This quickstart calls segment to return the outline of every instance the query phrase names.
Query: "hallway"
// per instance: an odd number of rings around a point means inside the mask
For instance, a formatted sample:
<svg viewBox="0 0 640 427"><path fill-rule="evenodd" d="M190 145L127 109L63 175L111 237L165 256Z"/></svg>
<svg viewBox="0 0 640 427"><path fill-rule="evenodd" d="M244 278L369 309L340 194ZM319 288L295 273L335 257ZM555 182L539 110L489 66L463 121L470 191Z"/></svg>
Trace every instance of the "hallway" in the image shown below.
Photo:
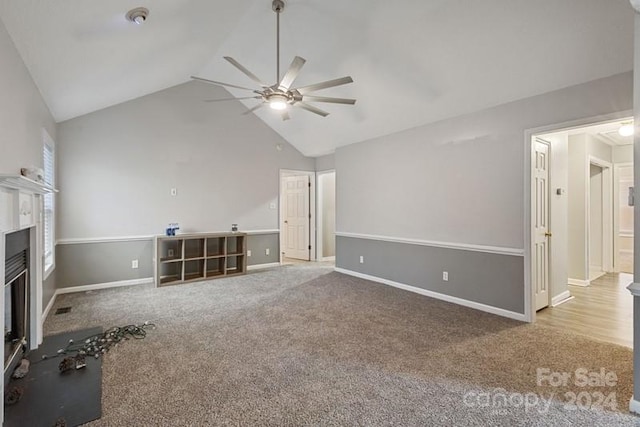
<svg viewBox="0 0 640 427"><path fill-rule="evenodd" d="M633 275L624 273L609 273L593 281L591 285L586 287L576 286L569 286L569 291L574 298L554 308L548 307L537 313L536 318L537 323L564 331L569 331L588 336L595 339L633 348L633 297L626 288L633 280Z"/></svg>

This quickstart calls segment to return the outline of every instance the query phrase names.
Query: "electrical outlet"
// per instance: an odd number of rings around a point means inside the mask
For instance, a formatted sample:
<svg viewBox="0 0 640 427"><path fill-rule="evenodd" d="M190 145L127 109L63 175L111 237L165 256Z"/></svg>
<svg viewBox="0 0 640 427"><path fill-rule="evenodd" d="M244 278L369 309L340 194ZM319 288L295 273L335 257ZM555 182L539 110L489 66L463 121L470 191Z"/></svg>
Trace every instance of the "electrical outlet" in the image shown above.
<svg viewBox="0 0 640 427"><path fill-rule="evenodd" d="M267 248L265 250L265 255L270 255L270 250L271 249Z"/></svg>
<svg viewBox="0 0 640 427"><path fill-rule="evenodd" d="M172 249L168 249L167 254L169 258L175 257L174 256L174 250Z"/></svg>
<svg viewBox="0 0 640 427"><path fill-rule="evenodd" d="M442 279L443 281L447 281L449 280L448 276L448 272L447 271L443 271L442 275Z"/></svg>
<svg viewBox="0 0 640 427"><path fill-rule="evenodd" d="M250 257L251 257L252 253L251 250L247 250L247 256Z"/></svg>
<svg viewBox="0 0 640 427"><path fill-rule="evenodd" d="M171 196L177 196L177 189L175 188L171 188L170 192Z"/></svg>
<svg viewBox="0 0 640 427"><path fill-rule="evenodd" d="M136 259L134 260L132 260L131 264L131 268L134 269L138 269L139 265L138 264L138 260Z"/></svg>
<svg viewBox="0 0 640 427"><path fill-rule="evenodd" d="M359 261L362 265L364 262L364 256L360 256L359 259Z"/></svg>

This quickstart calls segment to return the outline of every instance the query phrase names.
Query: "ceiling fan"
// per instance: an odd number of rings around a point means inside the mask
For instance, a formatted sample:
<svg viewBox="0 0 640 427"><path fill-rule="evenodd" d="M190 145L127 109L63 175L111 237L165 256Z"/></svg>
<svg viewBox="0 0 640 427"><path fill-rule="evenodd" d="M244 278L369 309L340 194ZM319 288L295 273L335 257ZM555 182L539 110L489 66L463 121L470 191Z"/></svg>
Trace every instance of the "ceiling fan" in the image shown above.
<svg viewBox="0 0 640 427"><path fill-rule="evenodd" d="M317 96L309 94L319 90L352 83L353 79L349 76L301 87L293 88L293 84L306 60L298 56L294 58L286 73L280 79L280 14L284 9L284 0L272 0L272 8L276 15L276 28L277 32L276 47L276 83L272 85L267 84L233 58L226 56L224 58L261 87L260 89L253 89L233 84L225 83L194 76L190 78L216 85L251 91L256 95L253 96L210 100L206 102L214 102L234 100L255 99L263 101L243 114L248 114L268 104L273 110L279 110L283 120L288 120L290 117L287 110L289 106L298 107L324 117L330 114L306 102L321 102L353 105L357 100L351 99Z"/></svg>

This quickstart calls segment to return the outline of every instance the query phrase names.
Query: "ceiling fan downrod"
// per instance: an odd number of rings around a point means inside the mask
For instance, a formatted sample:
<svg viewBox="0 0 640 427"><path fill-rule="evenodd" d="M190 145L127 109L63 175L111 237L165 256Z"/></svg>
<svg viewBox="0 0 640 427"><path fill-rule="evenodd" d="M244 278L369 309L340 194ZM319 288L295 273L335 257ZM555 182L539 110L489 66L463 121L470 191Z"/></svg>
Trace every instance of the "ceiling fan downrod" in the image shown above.
<svg viewBox="0 0 640 427"><path fill-rule="evenodd" d="M284 9L285 5L283 0L273 0L272 4L272 8L275 13L276 11L276 33L277 31L276 40L276 85L280 80L280 14Z"/></svg>

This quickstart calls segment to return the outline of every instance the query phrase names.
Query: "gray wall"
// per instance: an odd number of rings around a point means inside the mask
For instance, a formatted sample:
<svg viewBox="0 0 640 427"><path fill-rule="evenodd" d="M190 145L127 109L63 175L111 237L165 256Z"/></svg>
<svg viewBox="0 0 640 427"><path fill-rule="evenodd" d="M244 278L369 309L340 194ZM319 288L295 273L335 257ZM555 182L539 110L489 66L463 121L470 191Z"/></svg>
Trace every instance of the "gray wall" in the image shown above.
<svg viewBox="0 0 640 427"><path fill-rule="evenodd" d="M432 247L337 236L337 267L452 296L518 313L524 313L524 303L522 292L523 256L498 255L480 252ZM442 281L442 270L449 273L448 281ZM364 263L360 264L360 256L364 256Z"/></svg>
<svg viewBox="0 0 640 427"><path fill-rule="evenodd" d="M154 245L152 239L141 240L64 244L58 245L57 260L57 283L59 288L64 288L139 279L147 279L153 277L153 267ZM279 233L264 234L249 235L247 241L248 249L252 251L252 256L247 258L247 266L279 262ZM131 269L131 262L134 258L139 261L139 269ZM264 254L268 247L271 255Z"/></svg>
<svg viewBox="0 0 640 427"><path fill-rule="evenodd" d="M335 256L335 184L335 173L327 173L319 176L322 183L322 195L321 193L323 211L322 214L322 252L321 257L330 257Z"/></svg>
<svg viewBox="0 0 640 427"><path fill-rule="evenodd" d="M23 62L3 24L0 19L0 95L0 161L0 173L13 174L20 174L20 167L33 166L43 167L43 149L42 128L46 129L51 137L56 140L56 125L36 86ZM55 276L51 275L43 284L43 309L46 307L55 290ZM4 259L4 247L0 250Z"/></svg>
<svg viewBox="0 0 640 427"><path fill-rule="evenodd" d="M337 179L337 232L386 236L401 238L524 249L525 226L524 199L525 146L524 133L530 129L632 109L632 73L630 72L556 91L357 144L339 148L335 155ZM345 241L339 238L337 250L337 265L361 271L364 266L350 263L344 258L349 252L339 247ZM522 259L516 287L518 300L524 301L524 269ZM514 285L510 279L485 292L509 292ZM502 254L486 258L496 271L501 270ZM465 251L447 251L447 259L455 265ZM417 265L407 265L407 275L414 275L422 269ZM459 285L473 290L478 284L471 280ZM426 280L422 286L432 290L437 284ZM386 265L390 272L398 269L392 265Z"/></svg>
<svg viewBox="0 0 640 427"><path fill-rule="evenodd" d="M315 171L324 171L331 170L335 169L335 154L327 155L315 158Z"/></svg>
<svg viewBox="0 0 640 427"><path fill-rule="evenodd" d="M586 167L587 149L586 134L569 136L569 186L568 190L569 206L569 216L570 220L568 224L569 233L568 252L568 278L583 281L588 280L587 245L587 238L586 231L587 225L586 206Z"/></svg>
<svg viewBox="0 0 640 427"><path fill-rule="evenodd" d="M163 233L168 222L179 222L182 232L210 232L230 230L231 223L238 223L241 231L278 229L279 169L315 170L315 159L305 157L253 115L241 115L247 109L238 102L207 103L203 100L230 96L222 88L195 82L190 82L59 124L59 171L58 236L64 242L91 238L144 236ZM130 269L132 253L115 254L113 243L93 243L86 245L65 245L56 261L64 271L58 277L59 287L110 282L151 276L151 249L147 248L140 255L140 270ZM255 243L256 249L248 260L249 264L277 262L279 247L268 237L252 237L248 240ZM75 268L81 263L104 256L112 257L119 266L110 272ZM264 255L264 245L271 246L270 256ZM171 188L177 188L177 196L171 196ZM132 251L138 250L138 243L132 242Z"/></svg>
<svg viewBox="0 0 640 427"><path fill-rule="evenodd" d="M240 102L204 103L206 99L229 96L224 89L198 82L190 82L62 123L59 127L58 151L60 167L59 181L58 234L61 239L162 234L168 222L179 222L183 232L229 231L232 223L238 223L241 230L278 229L278 210L279 168L314 171L314 159L304 157L254 115L241 115L247 110ZM172 188L177 188L177 196L169 195ZM281 144L281 151L275 147Z"/></svg>

